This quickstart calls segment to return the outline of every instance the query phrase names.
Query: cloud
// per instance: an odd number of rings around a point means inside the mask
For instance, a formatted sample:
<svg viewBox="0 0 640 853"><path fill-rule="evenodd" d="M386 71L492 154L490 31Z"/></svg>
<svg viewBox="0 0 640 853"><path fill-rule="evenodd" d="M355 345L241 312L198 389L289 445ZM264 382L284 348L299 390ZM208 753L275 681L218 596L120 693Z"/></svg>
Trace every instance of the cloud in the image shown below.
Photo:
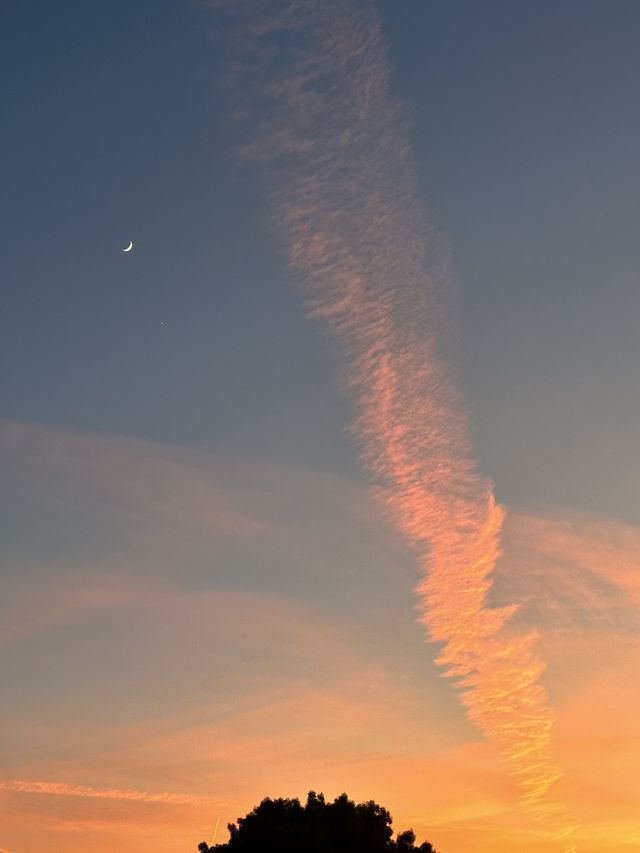
<svg viewBox="0 0 640 853"><path fill-rule="evenodd" d="M523 802L563 839L571 832L572 821L553 789L560 772L552 758L553 712L540 680L544 667L532 633L520 633L508 622L516 609L513 601L499 608L486 603L500 550L504 512L495 500L490 482L478 473L469 445L466 411L447 360L447 268L442 248L428 227L417 200L402 105L390 94L390 72L380 25L373 4L306 2L249 3L242 12L243 57L249 57L246 79L236 70L236 85L242 96L252 91L256 129L244 153L260 160L270 186L274 212L287 244L289 264L300 277L309 314L322 319L341 345L344 356L344 383L357 409L353 428L365 464L401 532L416 551L425 576L418 586L422 621L430 640L442 646L437 660L462 687L462 700L472 721L498 747L522 790ZM564 850L573 850L570 840L561 841Z"/></svg>
<svg viewBox="0 0 640 853"><path fill-rule="evenodd" d="M94 618L98 614L131 604L135 597L134 586L127 578L121 583L108 573L86 572L68 573L62 577L57 577L54 582L43 583L41 579L30 578L25 584L9 583L0 608L0 644L13 642L48 631L57 626L64 625L79 619Z"/></svg>
<svg viewBox="0 0 640 853"><path fill-rule="evenodd" d="M118 436L59 429L4 420L0 422L0 454L7 476L15 478L18 489L15 497L31 507L46 504L52 517L55 509L83 515L89 525L95 524L94 514L99 513L101 524L109 530L126 524L131 534L146 544L147 536L157 537L164 525L174 535L197 537L215 532L219 535L251 535L261 533L264 523L236 505L230 489L223 487L224 465L219 459L215 470L220 480L214 481L206 465L198 466L198 459L204 461L207 455L166 445Z"/></svg>
<svg viewBox="0 0 640 853"><path fill-rule="evenodd" d="M109 789L101 789L85 786L69 784L61 782L17 780L0 781L0 789L16 793L37 794L52 796L58 796L120 800L139 803L149 803L187 805L224 805L228 807L228 803L215 802L211 798L195 795L175 793Z"/></svg>
<svg viewBox="0 0 640 853"><path fill-rule="evenodd" d="M523 604L522 612L540 623L545 620L559 624L585 619L594 625L597 620L608 620L619 626L627 623L640 603L640 530L620 522L562 510L559 514L518 514L509 519L507 527L507 545L511 558L518 561L519 572L509 572L507 564L499 566L498 585L504 597L508 585Z"/></svg>
<svg viewBox="0 0 640 853"><path fill-rule="evenodd" d="M572 511L510 514L506 525L505 554L497 567L494 591L497 601L516 598L523 603L515 619L524 628L539 630L539 643L549 664L544 679L554 702L557 718L555 737L556 753L563 768L562 791L583 824L575 838L580 850L589 853L606 846L607 850L631 851L637 847L640 831L634 805L640 798L636 769L640 758L640 727L636 710L640 703L636 674L640 665L640 614L638 592L640 529L619 522Z"/></svg>

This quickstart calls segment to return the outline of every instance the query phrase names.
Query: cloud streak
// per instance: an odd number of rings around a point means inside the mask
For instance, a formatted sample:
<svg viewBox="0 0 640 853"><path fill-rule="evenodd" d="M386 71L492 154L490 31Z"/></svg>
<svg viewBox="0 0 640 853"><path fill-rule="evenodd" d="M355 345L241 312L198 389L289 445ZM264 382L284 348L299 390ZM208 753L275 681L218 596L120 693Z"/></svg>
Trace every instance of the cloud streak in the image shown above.
<svg viewBox="0 0 640 853"><path fill-rule="evenodd" d="M210 797L188 794L168 792L154 792L122 789L98 788L52 781L33 781L16 779L14 780L0 781L0 790L16 793L115 800L142 803L173 805L189 805L198 806L229 805Z"/></svg>
<svg viewBox="0 0 640 853"><path fill-rule="evenodd" d="M425 575L418 585L422 621L430 640L441 645L438 661L460 684L468 715L499 748L520 788L524 802L562 838L570 836L573 823L552 790L559 773L551 758L553 713L539 679L544 667L535 647L535 633L517 633L510 622L516 606L491 607L486 604L494 567L500 554L504 511L495 500L490 482L478 473L470 448L464 404L447 362L447 257L426 222L417 200L402 105L389 93L389 71L379 22L371 2L259 2L243 4L245 38L253 39L249 87L236 66L233 80L250 101L258 86L261 97L238 114L257 116L258 129L243 152L264 164L278 221L287 241L290 266L302 280L309 314L323 319L344 350L345 384L356 405L354 429L365 464L399 528L416 551Z"/></svg>

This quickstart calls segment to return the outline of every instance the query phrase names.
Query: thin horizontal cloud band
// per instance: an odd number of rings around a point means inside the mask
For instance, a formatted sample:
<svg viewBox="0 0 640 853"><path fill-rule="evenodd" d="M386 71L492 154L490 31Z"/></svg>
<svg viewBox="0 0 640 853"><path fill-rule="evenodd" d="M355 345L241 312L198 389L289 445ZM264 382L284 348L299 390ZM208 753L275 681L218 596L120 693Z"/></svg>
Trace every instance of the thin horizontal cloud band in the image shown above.
<svg viewBox="0 0 640 853"><path fill-rule="evenodd" d="M51 781L35 781L15 779L0 781L0 790L17 793L115 800L134 802L164 804L170 805L219 806L232 806L233 803L205 796L190 794L170 792L154 792L122 789L98 788Z"/></svg>

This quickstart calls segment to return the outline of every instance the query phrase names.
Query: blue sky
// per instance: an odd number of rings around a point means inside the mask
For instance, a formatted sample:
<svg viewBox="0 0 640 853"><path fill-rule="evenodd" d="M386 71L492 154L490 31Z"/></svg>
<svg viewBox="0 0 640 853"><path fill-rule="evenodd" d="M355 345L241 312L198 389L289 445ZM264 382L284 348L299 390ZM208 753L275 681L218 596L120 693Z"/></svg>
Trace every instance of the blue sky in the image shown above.
<svg viewBox="0 0 640 853"><path fill-rule="evenodd" d="M5 203L10 215L4 234L3 389L4 416L152 437L332 468L349 466L354 453L343 433L350 413L336 389L335 365L321 331L303 318L269 222L256 173L231 153L237 140L227 91L220 84L226 53L211 11L197 3L116 3L104 7L70 1L56 9L29 2L5 6L4 77L10 80L3 142ZM571 504L636 521L634 447L638 405L635 334L638 311L638 117L634 105L640 13L634 3L452 4L409 0L401 7L381 2L397 91L411 107L414 152L421 195L435 225L451 244L455 279L460 295L458 352L473 416L477 454L506 502ZM137 246L128 258L118 250L131 237Z"/></svg>
<svg viewBox="0 0 640 853"><path fill-rule="evenodd" d="M219 84L226 54L209 10L197 3L69 4L57 8L29 2L5 6L4 76L9 82L3 142L5 205L10 214L4 233L3 396L5 417L108 430L330 467L350 465L353 454L343 432L350 415L337 390L329 348L317 327L304 320L268 222L256 174L231 153L238 136L229 117L229 94ZM483 468L495 478L501 498L514 503L567 503L637 521L634 456L639 396L634 336L638 314L638 117L634 106L640 14L633 3L450 4L407 1L402 7L381 3L398 92L411 107L414 151L420 190L434 223L451 244L455 279L461 297L460 334L454 348L462 356L464 384L473 412L476 448ZM130 258L118 253L129 237L137 243Z"/></svg>

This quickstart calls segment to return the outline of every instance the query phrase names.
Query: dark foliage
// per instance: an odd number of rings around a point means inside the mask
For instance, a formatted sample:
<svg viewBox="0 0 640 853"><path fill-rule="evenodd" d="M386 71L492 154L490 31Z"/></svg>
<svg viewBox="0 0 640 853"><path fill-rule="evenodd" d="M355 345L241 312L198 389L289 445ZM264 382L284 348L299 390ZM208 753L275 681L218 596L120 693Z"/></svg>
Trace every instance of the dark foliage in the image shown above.
<svg viewBox="0 0 640 853"><path fill-rule="evenodd" d="M237 824L228 824L230 838L228 842L210 847L203 841L198 847L200 853L276 853L438 853L428 841L415 847L415 835L412 830L403 831L392 841L391 816L387 810L372 801L356 804L343 793L331 803L326 802L323 795L310 791L304 808L298 799L265 799L244 818L239 818Z"/></svg>

